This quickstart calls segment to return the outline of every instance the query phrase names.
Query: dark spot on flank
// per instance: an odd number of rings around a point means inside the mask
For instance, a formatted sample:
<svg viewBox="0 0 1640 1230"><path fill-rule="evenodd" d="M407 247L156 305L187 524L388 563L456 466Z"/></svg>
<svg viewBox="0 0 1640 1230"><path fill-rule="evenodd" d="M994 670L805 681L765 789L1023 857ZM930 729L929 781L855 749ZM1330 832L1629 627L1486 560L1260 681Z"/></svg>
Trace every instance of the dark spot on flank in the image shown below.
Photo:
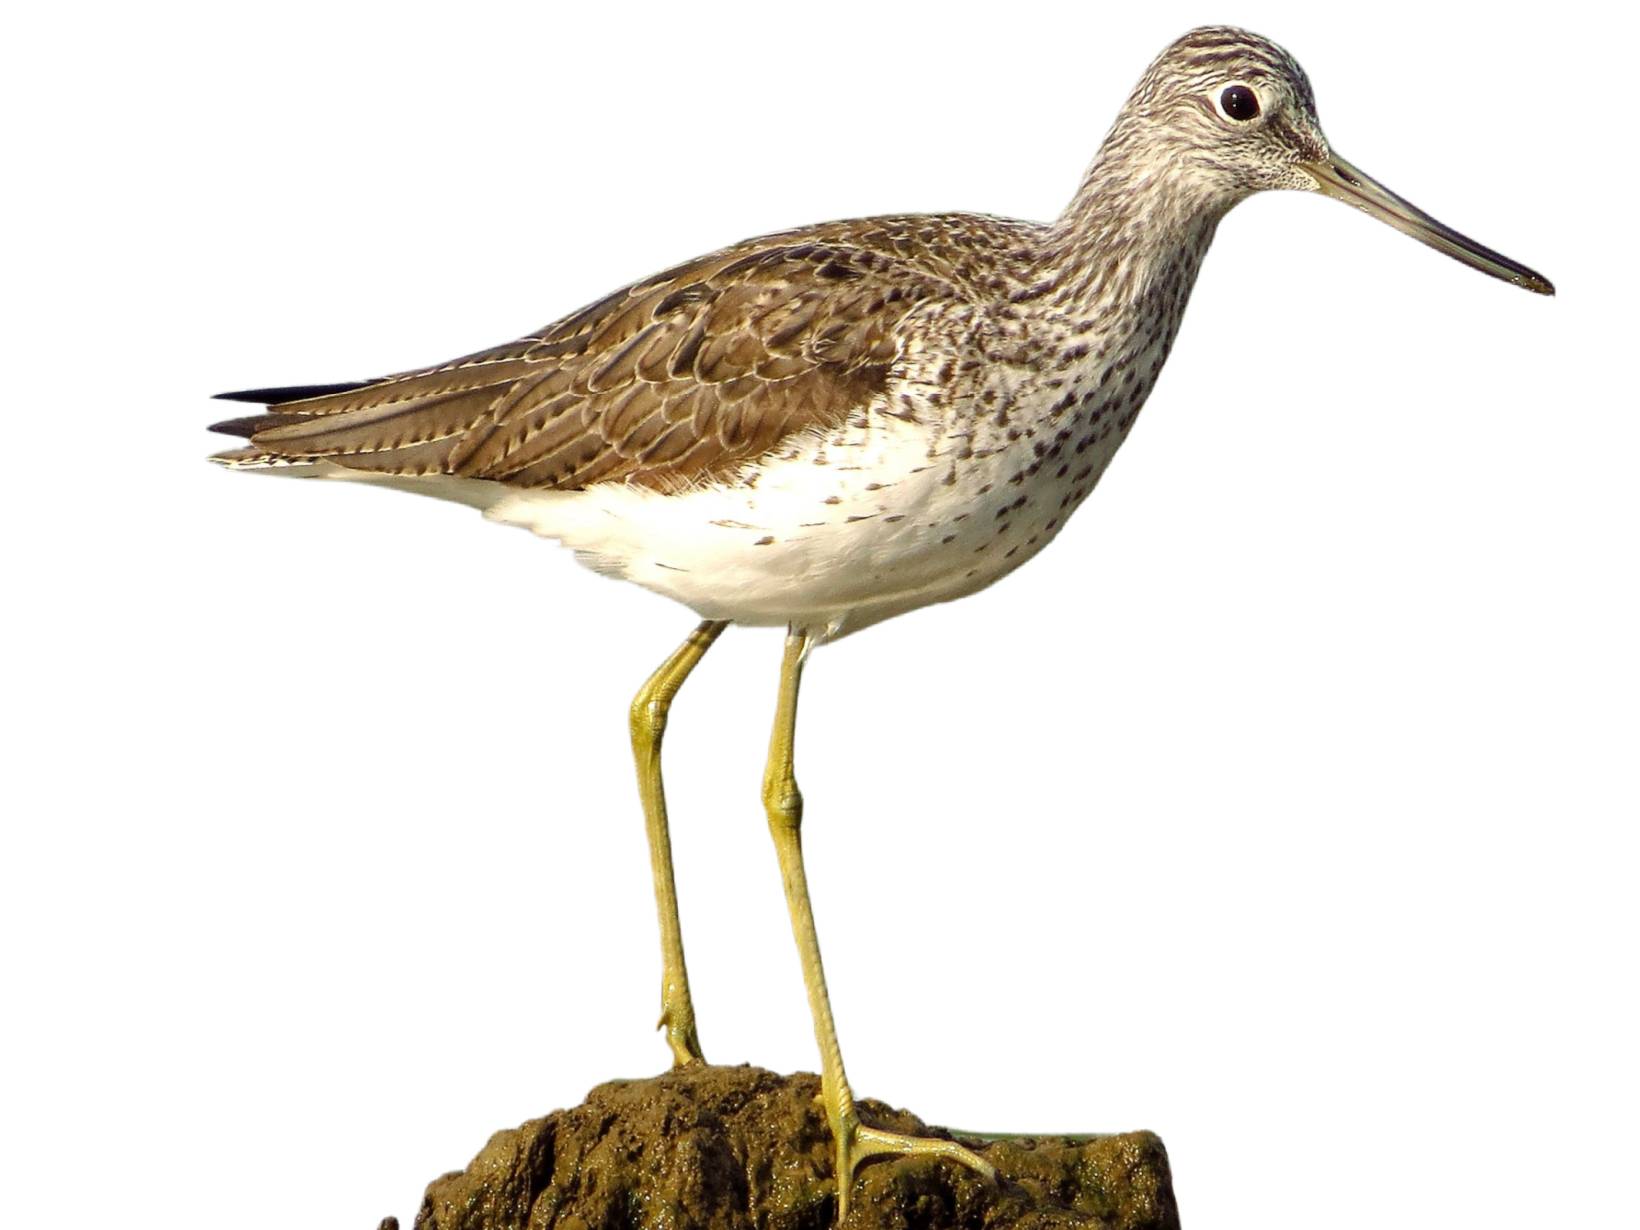
<svg viewBox="0 0 1640 1230"><path fill-rule="evenodd" d="M765 535L754 542L754 546L761 546L773 544L775 540L773 536Z"/></svg>

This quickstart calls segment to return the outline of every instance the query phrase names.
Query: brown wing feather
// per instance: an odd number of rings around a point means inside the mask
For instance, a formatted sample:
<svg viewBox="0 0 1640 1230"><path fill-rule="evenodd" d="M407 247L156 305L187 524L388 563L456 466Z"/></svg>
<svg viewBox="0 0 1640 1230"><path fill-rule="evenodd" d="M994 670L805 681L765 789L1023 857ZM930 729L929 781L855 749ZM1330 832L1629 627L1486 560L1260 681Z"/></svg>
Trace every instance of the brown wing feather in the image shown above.
<svg viewBox="0 0 1640 1230"><path fill-rule="evenodd" d="M877 251L787 235L729 249L628 287L532 336L446 364L275 406L232 425L253 429L251 448L272 459L329 459L345 467L392 474L451 474L523 486L574 489L609 480L668 489L732 472L800 431L835 429L886 386L905 318L920 302L956 294L948 280Z"/></svg>

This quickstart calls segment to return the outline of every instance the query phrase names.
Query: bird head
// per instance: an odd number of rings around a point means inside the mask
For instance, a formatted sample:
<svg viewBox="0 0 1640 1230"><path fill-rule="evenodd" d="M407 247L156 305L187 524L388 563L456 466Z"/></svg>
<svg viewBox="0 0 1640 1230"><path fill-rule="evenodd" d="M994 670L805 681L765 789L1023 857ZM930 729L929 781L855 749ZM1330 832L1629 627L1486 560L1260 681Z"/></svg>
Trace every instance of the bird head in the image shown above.
<svg viewBox="0 0 1640 1230"><path fill-rule="evenodd" d="M1173 192L1188 199L1194 208L1217 214L1255 192L1279 189L1314 191L1351 205L1475 269L1541 294L1553 294L1553 286L1544 277L1440 223L1333 153L1317 117L1313 92L1304 70L1284 49L1256 34L1230 27L1206 27L1193 30L1170 45L1152 64L1135 89L1110 139L1143 176L1166 176Z"/></svg>

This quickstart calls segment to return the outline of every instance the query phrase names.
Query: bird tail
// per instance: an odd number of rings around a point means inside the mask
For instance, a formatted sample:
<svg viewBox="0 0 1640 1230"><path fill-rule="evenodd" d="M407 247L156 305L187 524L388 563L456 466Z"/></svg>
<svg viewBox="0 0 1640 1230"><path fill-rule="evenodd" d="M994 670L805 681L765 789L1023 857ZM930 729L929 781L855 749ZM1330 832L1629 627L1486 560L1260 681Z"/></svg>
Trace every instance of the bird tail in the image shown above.
<svg viewBox="0 0 1640 1230"><path fill-rule="evenodd" d="M346 395L397 379L389 380L280 387L217 394L217 399L250 403L264 407L262 412L231 418L211 425L210 431L245 439L249 443L212 454L208 459L226 468L305 478L336 478L388 487L487 510L508 492L495 482L452 475L431 452L453 448L454 440L443 440L359 454L292 449L281 437L306 424L321 430L331 421L342 421L353 406ZM256 440L260 433L279 432L263 445Z"/></svg>
<svg viewBox="0 0 1640 1230"><path fill-rule="evenodd" d="M214 396L219 400L253 404L264 408L263 412L230 418L211 424L207 430L221 434L252 440L258 432L276 427L310 420L319 416L296 409L277 411L273 408L358 390L373 382L345 382L333 384L273 387L221 393ZM258 447L254 443L213 453L209 460L232 469L276 469L284 472L313 474L321 470L312 457L290 457Z"/></svg>

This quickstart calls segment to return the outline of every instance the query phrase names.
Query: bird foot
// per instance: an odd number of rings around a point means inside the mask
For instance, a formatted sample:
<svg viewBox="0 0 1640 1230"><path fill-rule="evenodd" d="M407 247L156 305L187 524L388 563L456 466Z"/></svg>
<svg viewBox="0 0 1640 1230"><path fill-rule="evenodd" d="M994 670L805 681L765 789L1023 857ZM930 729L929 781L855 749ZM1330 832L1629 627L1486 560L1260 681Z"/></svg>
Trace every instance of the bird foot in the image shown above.
<svg viewBox="0 0 1640 1230"><path fill-rule="evenodd" d="M865 1160L882 1155L918 1155L945 1158L959 1163L976 1172L988 1182L996 1182L996 1173L993 1166L971 1150L952 1140L930 1137L919 1137L866 1126L860 1122L857 1115L851 1115L840 1125L833 1124L837 1147L836 1169L838 1197L837 1224L841 1226L847 1217L855 1171Z"/></svg>
<svg viewBox="0 0 1640 1230"><path fill-rule="evenodd" d="M665 1002L656 1028L665 1030L667 1042L673 1054L673 1065L674 1069L705 1063L695 1024L692 1006L686 1003L681 1006Z"/></svg>

